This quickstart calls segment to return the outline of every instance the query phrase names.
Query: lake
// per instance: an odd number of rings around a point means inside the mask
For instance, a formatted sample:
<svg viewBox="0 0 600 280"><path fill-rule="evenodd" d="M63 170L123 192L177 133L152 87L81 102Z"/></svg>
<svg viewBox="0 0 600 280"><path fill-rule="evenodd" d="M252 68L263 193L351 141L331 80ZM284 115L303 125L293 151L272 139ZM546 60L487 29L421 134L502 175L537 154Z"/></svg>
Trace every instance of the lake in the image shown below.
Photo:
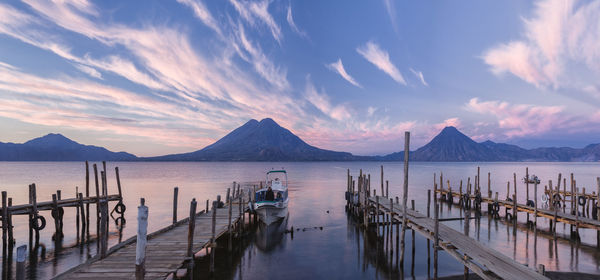
<svg viewBox="0 0 600 280"><path fill-rule="evenodd" d="M144 197L149 210L149 233L171 224L173 187L179 187L179 219L184 218L189 211L189 202L196 197L200 209L204 208L207 199L214 200L218 194L224 196L233 181L250 184L263 180L267 170L285 168L289 177L289 217L282 227L299 229L293 235L284 233L266 243L260 232L250 232L232 257L218 255L216 277L230 279L283 278L306 279L370 279L396 277L382 259L381 250L365 242L365 235L345 212L346 173L348 168L356 178L360 169L371 174L373 188L380 189L380 164L384 165L385 179L390 181L390 196L402 196L403 163L391 162L242 162L107 162L109 194L117 193L114 167L118 165L124 197L126 224L120 232L111 221L109 247L136 234L136 216L140 198ZM596 231L581 229L581 244L568 240L569 227L559 223L557 242L548 231L548 222L540 217L536 240L533 230L525 225L525 214L520 214L516 232L503 220L488 220L487 215L468 221L456 220L443 223L520 262L533 267L541 263L550 271L573 271L600 274L600 251L596 249ZM481 187L484 192L487 187L487 173L491 172L492 190L502 198L506 196L506 182L510 180L512 189L513 172L517 173L519 202L524 201L526 189L521 180L528 166L530 174L536 174L542 181L538 194L542 192L549 179L555 182L559 173L566 177L573 172L579 188L586 187L588 193L596 190L596 177L600 176L600 166L596 163L434 163L416 162L410 164L409 179L409 200L415 199L417 211L426 212L427 190L433 188L433 174L442 172L456 191L460 180L474 179L479 165L482 173ZM38 201L48 201L58 188L64 198L74 197L76 185L82 192L85 187L85 164L78 162L0 162L0 189L7 191L14 205L28 203L28 184L36 183ZM84 261L95 254L95 245L76 247L75 208L69 208L65 211L64 226L65 237L58 251L52 239L53 225L49 212L44 211L48 224L41 234L40 242L45 246L46 252L37 266L28 268L30 275L42 279L47 279ZM407 230L405 277L427 278L427 243L425 238L416 233L414 270L411 255L411 233ZM440 252L440 276L462 274L464 268L446 253ZM27 216L15 216L14 221L16 246L28 243ZM459 208L445 205L440 217L460 217L462 213ZM90 232L95 234L95 215L91 216ZM529 195L533 198L533 186Z"/></svg>

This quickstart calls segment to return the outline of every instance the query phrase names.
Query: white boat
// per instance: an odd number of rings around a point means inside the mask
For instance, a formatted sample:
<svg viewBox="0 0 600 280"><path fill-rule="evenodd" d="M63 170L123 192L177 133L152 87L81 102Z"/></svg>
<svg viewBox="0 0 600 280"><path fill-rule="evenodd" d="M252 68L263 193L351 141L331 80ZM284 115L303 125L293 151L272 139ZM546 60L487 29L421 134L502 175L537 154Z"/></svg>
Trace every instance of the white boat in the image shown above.
<svg viewBox="0 0 600 280"><path fill-rule="evenodd" d="M264 224L268 225L287 216L288 212L288 187L287 172L284 170L272 170L267 173L266 184L265 188L258 190L255 195L255 201L251 207L257 213L259 218Z"/></svg>

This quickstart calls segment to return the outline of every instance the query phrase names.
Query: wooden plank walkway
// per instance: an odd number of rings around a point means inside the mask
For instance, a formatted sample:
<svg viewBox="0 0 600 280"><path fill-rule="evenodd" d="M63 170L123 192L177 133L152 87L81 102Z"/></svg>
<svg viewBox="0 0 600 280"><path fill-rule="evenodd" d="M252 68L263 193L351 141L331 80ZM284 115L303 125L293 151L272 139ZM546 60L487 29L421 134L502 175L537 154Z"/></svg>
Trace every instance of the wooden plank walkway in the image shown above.
<svg viewBox="0 0 600 280"><path fill-rule="evenodd" d="M552 220L556 212L557 221L567 224L578 226L581 228L586 228L600 230L600 221L581 216L577 217L573 215L559 211L537 207L537 213L538 217L543 217ZM524 204L517 203L517 212L526 212L531 214L535 214L535 207L528 206ZM497 201L500 206L510 209L514 207L514 202L505 200L498 199ZM492 198L482 197L482 203L493 204L496 200ZM449 192L447 189L437 189L436 192L447 196ZM460 198L460 193L452 191L452 196L456 198ZM471 200L475 198L475 195L470 195Z"/></svg>
<svg viewBox="0 0 600 280"><path fill-rule="evenodd" d="M145 279L165 279L169 274L174 272L182 266L186 259L189 217L172 225L148 235L146 251L146 270ZM134 236L128 240L112 247L104 259L95 257L80 265L56 277L56 279L81 279L108 278L112 280L121 279L135 279L136 237ZM194 254L209 245L212 233L212 210L207 212L203 211L196 215L194 237L193 250ZM223 208L218 208L216 212L216 239L228 231L229 219L229 207L227 203ZM232 206L232 226L240 219L239 205L236 199ZM247 210L247 200L242 200L243 212Z"/></svg>
<svg viewBox="0 0 600 280"><path fill-rule="evenodd" d="M484 279L549 279L534 270L524 265L520 264L506 256L447 226L439 223L438 227L439 241L440 247ZM408 227L420 233L430 240L434 240L435 224L434 219L429 218L418 212L411 210L407 210ZM391 207L389 200L385 197L380 197L379 201L380 209L389 213ZM393 209L393 217L397 222L401 222L403 218L403 211L396 203ZM375 197L369 197L369 201L372 206L377 204ZM463 258L465 254L469 258ZM483 266L487 271L482 270Z"/></svg>

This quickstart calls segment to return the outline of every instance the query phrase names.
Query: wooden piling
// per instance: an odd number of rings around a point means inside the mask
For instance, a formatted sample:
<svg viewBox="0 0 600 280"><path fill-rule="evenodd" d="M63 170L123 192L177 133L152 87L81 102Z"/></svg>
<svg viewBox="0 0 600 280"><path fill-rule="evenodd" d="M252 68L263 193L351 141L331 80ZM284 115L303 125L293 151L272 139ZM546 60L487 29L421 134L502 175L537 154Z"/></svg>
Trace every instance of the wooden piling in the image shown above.
<svg viewBox="0 0 600 280"><path fill-rule="evenodd" d="M59 210L57 200L57 196L56 194L52 194L52 199L53 203L52 207L53 207L52 211L54 212L53 218L55 226L54 240L57 241L61 240L60 239L60 234L59 215Z"/></svg>
<svg viewBox="0 0 600 280"><path fill-rule="evenodd" d="M384 172L383 165L381 165L381 193L383 196L384 192Z"/></svg>
<svg viewBox="0 0 600 280"><path fill-rule="evenodd" d="M11 211L8 211L7 209L7 216L8 236L8 247L10 252L12 253L12 252L15 242L14 243L13 228L12 215ZM12 205L12 199L10 196L8 199L8 207L11 207Z"/></svg>
<svg viewBox="0 0 600 280"><path fill-rule="evenodd" d="M138 208L138 218L137 216L138 224L137 236L136 249L136 270L135 275L138 280L144 279L145 271L146 248L147 240L148 211L148 207L145 204L145 199L141 197L140 201L140 205Z"/></svg>
<svg viewBox="0 0 600 280"><path fill-rule="evenodd" d="M8 228L7 223L8 219L7 218L8 214L7 199L7 194L6 190L1 192L2 198L2 238L3 246L2 244L3 252L3 261L7 261L7 252L8 254L7 246L8 242L7 238ZM5 269L7 268L3 266L4 270Z"/></svg>
<svg viewBox="0 0 600 280"><path fill-rule="evenodd" d="M89 179L90 181L89 174L89 165L88 161L85 162L86 170L86 181L85 198L90 197L90 184ZM89 228L90 220L89 222L90 216L90 206L89 204L91 203L86 203L86 214L87 212L86 221L86 233L89 240Z"/></svg>
<svg viewBox="0 0 600 280"><path fill-rule="evenodd" d="M233 235L232 228L232 207L233 201L231 197L228 197L229 202L228 207L228 240L228 251L231 251L232 249L232 233Z"/></svg>
<svg viewBox="0 0 600 280"><path fill-rule="evenodd" d="M189 261L188 263L189 275L189 279L193 279L194 263L194 259L193 244L195 228L196 216L196 211L197 203L195 198L193 198L190 204L190 210L188 226L188 238L187 253L187 257Z"/></svg>
<svg viewBox="0 0 600 280"><path fill-rule="evenodd" d="M173 209L172 218L172 222L174 225L177 221L177 216L178 206L177 208L178 200L178 187L174 187L173 198ZM195 198L194 201L195 203Z"/></svg>
<svg viewBox="0 0 600 280"><path fill-rule="evenodd" d="M96 201L95 199L96 207L96 236L99 237L100 235L100 211L99 207L100 195L100 189L98 177L97 166L96 164L93 164L93 167L95 179L95 183ZM97 250L101 249L100 248L100 243L98 239L97 246Z"/></svg>
<svg viewBox="0 0 600 280"><path fill-rule="evenodd" d="M389 197L389 182L390 181L386 180L386 189L385 196L388 197Z"/></svg>
<svg viewBox="0 0 600 280"><path fill-rule="evenodd" d="M438 279L438 258L439 238L439 206L436 202L434 205L434 222L435 220L434 229L434 279Z"/></svg>
<svg viewBox="0 0 600 280"><path fill-rule="evenodd" d="M99 252L100 258L105 258L107 253L108 227L107 229L108 223L108 202L104 198L99 200L100 224L99 233L98 237L98 241L100 249Z"/></svg>
<svg viewBox="0 0 600 280"><path fill-rule="evenodd" d="M81 243L83 244L85 240L86 227L87 228L89 228L87 222L89 219L89 211L87 215L86 214L84 210L83 195L82 193L78 193L79 202L78 205L81 214L80 219L81 217Z"/></svg>
<svg viewBox="0 0 600 280"><path fill-rule="evenodd" d="M405 133L404 158L404 171L403 194L403 201L402 228L401 239L400 244L401 248L400 255L401 253L400 261L402 267L403 265L404 258L405 238L405 233L407 226L407 211L408 189L409 155L410 132L406 131Z"/></svg>
<svg viewBox="0 0 600 280"><path fill-rule="evenodd" d="M216 241L215 237L216 231L216 220L217 202L213 200L212 209L212 217L211 230L210 249L211 247L210 254L210 264L209 271L212 276L214 273L215 251L216 247Z"/></svg>
<svg viewBox="0 0 600 280"><path fill-rule="evenodd" d="M415 255L416 251L415 242L415 231L413 228L411 231L411 255L412 259L411 264L411 275L414 275L415 261ZM411 210L414 211L415 209L415 200L411 200Z"/></svg>

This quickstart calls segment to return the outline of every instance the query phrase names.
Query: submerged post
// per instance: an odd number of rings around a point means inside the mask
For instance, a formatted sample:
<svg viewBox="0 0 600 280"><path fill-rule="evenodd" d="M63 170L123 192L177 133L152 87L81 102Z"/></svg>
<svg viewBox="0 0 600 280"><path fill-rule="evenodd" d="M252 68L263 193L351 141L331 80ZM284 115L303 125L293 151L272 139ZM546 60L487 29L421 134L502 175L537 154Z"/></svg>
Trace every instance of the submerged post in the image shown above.
<svg viewBox="0 0 600 280"><path fill-rule="evenodd" d="M140 202L140 206L138 208L138 229L137 233L136 254L136 279L144 279L145 271L146 244L147 240L148 211L148 207L145 204L145 199L141 198Z"/></svg>

